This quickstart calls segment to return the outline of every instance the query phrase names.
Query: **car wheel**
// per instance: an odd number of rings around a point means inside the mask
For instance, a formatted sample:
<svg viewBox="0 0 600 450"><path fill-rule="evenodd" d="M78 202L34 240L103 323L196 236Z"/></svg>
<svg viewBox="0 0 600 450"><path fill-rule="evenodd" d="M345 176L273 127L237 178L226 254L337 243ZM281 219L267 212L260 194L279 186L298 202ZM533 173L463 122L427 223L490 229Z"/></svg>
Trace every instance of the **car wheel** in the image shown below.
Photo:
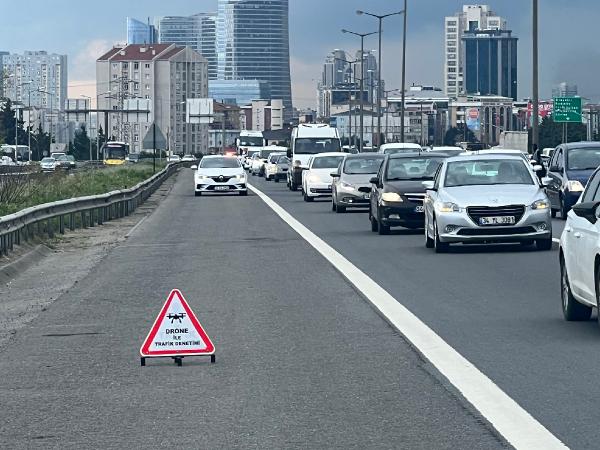
<svg viewBox="0 0 600 450"><path fill-rule="evenodd" d="M280 183L278 182L280 181L278 177L276 177L272 180L276 183Z"/></svg>
<svg viewBox="0 0 600 450"><path fill-rule="evenodd" d="M332 197L331 211L332 210L334 213L336 210L336 208L335 197Z"/></svg>
<svg viewBox="0 0 600 450"><path fill-rule="evenodd" d="M425 247L430 249L433 248L434 248L434 241L429 235L427 220L425 222Z"/></svg>
<svg viewBox="0 0 600 450"><path fill-rule="evenodd" d="M248 192L249 191L239 191L239 195L242 196L247 196Z"/></svg>
<svg viewBox="0 0 600 450"><path fill-rule="evenodd" d="M336 213L344 213L346 212L346 208L345 206L337 205L336 206Z"/></svg>
<svg viewBox="0 0 600 450"><path fill-rule="evenodd" d="M568 211L565 204L563 199L561 197L560 204L560 210L561 218L562 220L566 220L567 218Z"/></svg>
<svg viewBox="0 0 600 450"><path fill-rule="evenodd" d="M291 182L290 185L290 190L293 191L297 191L298 187L295 183Z"/></svg>
<svg viewBox="0 0 600 450"><path fill-rule="evenodd" d="M370 211L369 214L369 218L371 225L371 231L373 232L377 232L379 227L379 225L376 219L372 215Z"/></svg>
<svg viewBox="0 0 600 450"><path fill-rule="evenodd" d="M543 251L547 251L552 249L552 246L553 242L552 238L547 238L549 239L537 239L536 242L536 246L538 250Z"/></svg>
<svg viewBox="0 0 600 450"><path fill-rule="evenodd" d="M449 249L449 244L444 242L441 242L439 236L439 232L437 226L437 221L434 219L433 225L434 229L434 248L436 253L446 253Z"/></svg>
<svg viewBox="0 0 600 450"><path fill-rule="evenodd" d="M196 197L200 197L202 193L201 192L197 192L196 190L195 195Z"/></svg>
<svg viewBox="0 0 600 450"><path fill-rule="evenodd" d="M303 198L305 202L311 202L313 201L313 197L309 197L306 193L303 193Z"/></svg>
<svg viewBox="0 0 600 450"><path fill-rule="evenodd" d="M561 282L561 297L563 314L566 321L578 321L589 320L592 312L592 308L586 305L579 303L573 296L570 287L566 266L563 257L560 258Z"/></svg>
<svg viewBox="0 0 600 450"><path fill-rule="evenodd" d="M378 215L378 221L377 219L378 225L378 234L381 235L388 235L390 232L390 226L383 224Z"/></svg>
<svg viewBox="0 0 600 450"><path fill-rule="evenodd" d="M557 212L557 210L553 209L551 209L551 216L552 218L556 218Z"/></svg>

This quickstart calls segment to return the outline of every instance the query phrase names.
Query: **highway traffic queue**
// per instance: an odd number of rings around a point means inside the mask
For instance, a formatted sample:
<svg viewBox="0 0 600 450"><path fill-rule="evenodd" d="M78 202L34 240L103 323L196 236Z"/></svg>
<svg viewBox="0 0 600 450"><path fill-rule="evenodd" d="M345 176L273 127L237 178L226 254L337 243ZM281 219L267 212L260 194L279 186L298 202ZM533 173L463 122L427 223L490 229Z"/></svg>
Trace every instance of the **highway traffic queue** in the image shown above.
<svg viewBox="0 0 600 450"><path fill-rule="evenodd" d="M566 223L559 243L559 260L561 271L561 296L565 320L588 320L594 307L598 308L600 297L600 143L586 142L564 144L557 147L543 165L519 150L496 148L470 152L458 147L438 147L423 149L418 144L396 143L383 145L375 152L356 153L342 146L336 129L324 124L302 124L293 130L290 148L265 145L261 138L246 146L238 145L239 156L207 156L200 162L195 175L195 195L207 192L236 192L247 195L248 173L276 182L285 181L289 190L301 192L304 201L312 202L317 198L331 198L331 210L338 214L360 207L367 212L371 230L381 235L388 235L392 226L423 230L424 245L438 253L446 253L453 244L516 243L546 251L552 249L552 218L559 214ZM240 142L248 143L240 136Z"/></svg>

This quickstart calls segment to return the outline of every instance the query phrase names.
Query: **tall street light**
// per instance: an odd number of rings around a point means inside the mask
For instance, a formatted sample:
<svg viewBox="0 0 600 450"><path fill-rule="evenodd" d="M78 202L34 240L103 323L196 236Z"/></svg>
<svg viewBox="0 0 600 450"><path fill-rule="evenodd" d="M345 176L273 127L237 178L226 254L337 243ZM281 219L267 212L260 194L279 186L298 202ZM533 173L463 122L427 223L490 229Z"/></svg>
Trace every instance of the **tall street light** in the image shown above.
<svg viewBox="0 0 600 450"><path fill-rule="evenodd" d="M91 112L89 112L89 127L88 131L89 151L89 160L92 161L92 150L91 131L91 126L92 128L91 121L92 123L91 116ZM89 108L87 109L91 109L91 103L92 97L85 95L82 94L81 97L87 99L89 102Z"/></svg>
<svg viewBox="0 0 600 450"><path fill-rule="evenodd" d="M359 152L363 152L364 141L363 143L364 131L363 127L364 125L364 37L375 34L378 32L362 33L358 33L344 29L342 29L341 32L352 34L360 37L361 41L361 49L360 53L361 57L360 59L361 63L360 96L360 133Z"/></svg>
<svg viewBox="0 0 600 450"><path fill-rule="evenodd" d="M28 142L28 159L30 163L31 161L31 107L31 87L32 81L28 81L30 82L25 82L21 83L21 87L27 85L28 87Z"/></svg>
<svg viewBox="0 0 600 450"><path fill-rule="evenodd" d="M379 28L378 35L379 33L378 54L378 84L377 97L378 109L377 138L378 141L377 144L380 145L381 133L381 121L382 109L381 88L382 84L381 82L382 60L382 25L383 19L390 16L404 14L405 10L400 11L383 15L378 15L367 12L361 10L357 10L356 13L359 15L368 15L377 18L379 22Z"/></svg>
<svg viewBox="0 0 600 450"><path fill-rule="evenodd" d="M532 40L533 48L532 50L533 62L532 97L533 108L532 109L532 147L539 145L539 103L538 80L538 0L533 0L532 29Z"/></svg>
<svg viewBox="0 0 600 450"><path fill-rule="evenodd" d="M354 89L356 81L356 72L353 68L353 64L354 65L360 62L359 60L349 61L345 59L334 57L334 61L335 60L341 61L347 63L350 67L353 75L353 79L351 84L352 88L349 93L349 144L351 148L354 144L354 141L352 133L352 110L353 106L352 101L352 92Z"/></svg>

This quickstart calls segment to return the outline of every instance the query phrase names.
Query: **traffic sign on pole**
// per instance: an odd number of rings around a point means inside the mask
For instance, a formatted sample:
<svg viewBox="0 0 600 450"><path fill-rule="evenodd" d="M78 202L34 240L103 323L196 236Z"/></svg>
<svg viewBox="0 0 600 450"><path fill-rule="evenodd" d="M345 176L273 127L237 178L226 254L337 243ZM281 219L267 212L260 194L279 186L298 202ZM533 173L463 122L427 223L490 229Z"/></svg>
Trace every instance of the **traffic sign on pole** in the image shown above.
<svg viewBox="0 0 600 450"><path fill-rule="evenodd" d="M555 97L553 100L553 112L552 114L554 122L569 123L582 123L582 101L581 97Z"/></svg>
<svg viewBox="0 0 600 450"><path fill-rule="evenodd" d="M145 357L172 357L178 365L182 365L182 358L186 356L200 356L204 355L211 356L211 362L215 363L215 348L213 344L179 290L173 289L169 295L140 350L141 360L141 365L145 366Z"/></svg>
<svg viewBox="0 0 600 450"><path fill-rule="evenodd" d="M154 123L152 123L143 139L142 146L143 149L153 150L158 149L164 150L168 147L166 139L162 131L159 126Z"/></svg>

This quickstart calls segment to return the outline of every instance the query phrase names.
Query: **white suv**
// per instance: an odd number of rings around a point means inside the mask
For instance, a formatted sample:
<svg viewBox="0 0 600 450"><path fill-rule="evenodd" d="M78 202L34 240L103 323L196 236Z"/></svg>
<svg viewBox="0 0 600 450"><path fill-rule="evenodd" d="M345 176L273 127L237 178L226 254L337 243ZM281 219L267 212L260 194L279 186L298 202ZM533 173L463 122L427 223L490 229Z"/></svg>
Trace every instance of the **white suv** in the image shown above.
<svg viewBox="0 0 600 450"><path fill-rule="evenodd" d="M247 176L236 156L229 156L211 155L203 157L198 166L192 165L191 168L196 169L194 177L194 190L196 196L200 196L204 193L220 193L237 192L243 196L247 195Z"/></svg>
<svg viewBox="0 0 600 450"><path fill-rule="evenodd" d="M326 153L320 153L312 156L309 162L308 169L303 171L302 176L302 191L304 201L308 202L313 201L315 197L331 196L333 179L330 174L337 170L339 166L347 154L340 152L328 152Z"/></svg>
<svg viewBox="0 0 600 450"><path fill-rule="evenodd" d="M568 212L567 219L560 242L561 292L563 313L566 320L572 321L589 320L593 307L598 307L600 295L600 169L595 171L588 181L587 186L572 210Z"/></svg>

